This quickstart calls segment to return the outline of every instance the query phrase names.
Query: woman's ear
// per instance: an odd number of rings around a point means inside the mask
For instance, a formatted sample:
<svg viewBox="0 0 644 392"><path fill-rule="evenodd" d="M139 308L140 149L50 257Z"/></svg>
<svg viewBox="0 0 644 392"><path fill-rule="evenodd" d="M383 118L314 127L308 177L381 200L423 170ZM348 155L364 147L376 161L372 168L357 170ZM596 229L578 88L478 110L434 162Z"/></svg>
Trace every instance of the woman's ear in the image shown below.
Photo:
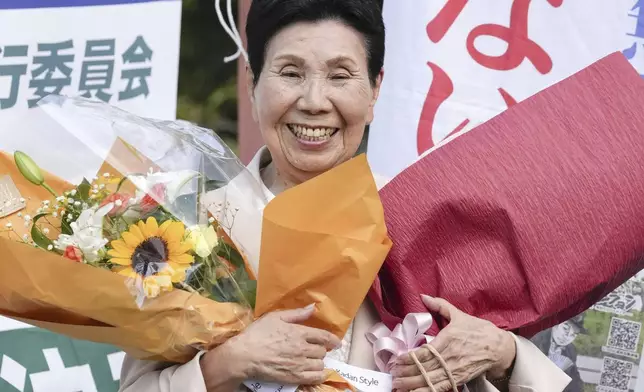
<svg viewBox="0 0 644 392"><path fill-rule="evenodd" d="M254 121L257 122L258 118L256 110L256 106L254 92L255 83L254 82L254 77L253 73L249 64L247 62L246 67L246 83L247 93L251 103L251 110Z"/></svg>
<svg viewBox="0 0 644 392"><path fill-rule="evenodd" d="M381 69L378 75L372 88L372 97L369 108L366 121L367 124L371 124L374 118L374 108L380 93L382 82L384 78L384 69Z"/></svg>

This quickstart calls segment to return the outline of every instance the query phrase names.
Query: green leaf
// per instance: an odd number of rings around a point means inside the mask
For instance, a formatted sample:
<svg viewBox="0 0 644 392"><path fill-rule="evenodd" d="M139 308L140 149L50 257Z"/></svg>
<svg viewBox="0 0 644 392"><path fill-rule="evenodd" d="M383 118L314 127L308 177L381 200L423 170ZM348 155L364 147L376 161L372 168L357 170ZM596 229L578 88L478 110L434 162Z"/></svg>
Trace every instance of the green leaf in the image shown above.
<svg viewBox="0 0 644 392"><path fill-rule="evenodd" d="M65 219L64 220L64 216L61 216L61 230L62 234L71 235L73 234L73 231L71 227L69 222Z"/></svg>
<svg viewBox="0 0 644 392"><path fill-rule="evenodd" d="M206 191L210 191L218 189L223 187L227 185L229 181L225 181L215 180L210 179L205 181L205 185Z"/></svg>
<svg viewBox="0 0 644 392"><path fill-rule="evenodd" d="M219 279L212 279L210 283L210 287L208 289L211 298L218 302L233 302L238 303L241 298L240 297L232 282L229 278L221 278Z"/></svg>
<svg viewBox="0 0 644 392"><path fill-rule="evenodd" d="M257 291L257 282L251 279L244 268L240 268L235 271L233 278L239 287L243 296L253 309L255 308L256 299Z"/></svg>
<svg viewBox="0 0 644 392"><path fill-rule="evenodd" d="M91 184L85 179L84 178L80 185L78 185L77 190L78 193L80 197L83 201L88 202L89 200L90 193L91 189Z"/></svg>
<svg viewBox="0 0 644 392"><path fill-rule="evenodd" d="M248 302L249 303L251 308L254 310L256 305L257 287L257 282L253 280L249 280L251 281L248 281L247 287L244 293Z"/></svg>
<svg viewBox="0 0 644 392"><path fill-rule="evenodd" d="M32 239L36 245L43 249L47 250L48 247L51 246L53 247L53 242L45 235L42 232L37 226L36 224L39 219L50 214L41 214L37 215L33 218L33 222L31 230L31 235Z"/></svg>

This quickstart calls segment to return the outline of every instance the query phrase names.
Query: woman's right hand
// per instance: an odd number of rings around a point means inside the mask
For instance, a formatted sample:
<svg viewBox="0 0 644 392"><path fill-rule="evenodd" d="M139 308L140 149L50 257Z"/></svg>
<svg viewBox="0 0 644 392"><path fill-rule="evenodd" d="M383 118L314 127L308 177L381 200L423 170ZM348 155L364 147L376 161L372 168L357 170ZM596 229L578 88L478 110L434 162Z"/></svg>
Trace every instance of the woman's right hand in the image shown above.
<svg viewBox="0 0 644 392"><path fill-rule="evenodd" d="M341 342L336 336L326 331L304 326L297 324L309 319L315 311L314 305L301 309L269 313L252 324L240 334L204 355L201 365L208 392L226 392L234 383L237 387L242 381L249 379L283 384L304 385L320 384L326 380L327 375L324 369L323 359L327 352L339 346Z"/></svg>

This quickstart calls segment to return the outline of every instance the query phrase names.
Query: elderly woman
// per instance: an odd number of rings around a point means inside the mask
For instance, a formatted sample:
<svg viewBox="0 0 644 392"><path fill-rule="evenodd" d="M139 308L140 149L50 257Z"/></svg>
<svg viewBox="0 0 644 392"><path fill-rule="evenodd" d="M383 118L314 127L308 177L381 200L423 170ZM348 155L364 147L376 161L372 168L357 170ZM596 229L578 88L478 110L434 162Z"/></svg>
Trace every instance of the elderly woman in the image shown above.
<svg viewBox="0 0 644 392"><path fill-rule="evenodd" d="M247 79L255 119L266 143L247 168L261 183L268 198L310 179L348 160L356 154L367 125L373 120L374 108L383 78L384 44L384 25L377 0L254 0L250 9L247 24L249 63ZM180 365L138 361L127 356L122 369L121 391L134 392L170 391L175 392L231 392L239 389L243 380L251 379L281 383L311 385L325 380L323 360L326 356L364 368L375 369L373 354L364 334L380 320L366 300L342 342L326 331L312 329L298 324L312 315L313 307L270 314L256 321L242 333L209 352L201 352L190 362ZM452 322L430 343L444 360L458 385L466 385L470 391L563 391L570 379L532 344L483 320L466 315L443 300L423 297L429 311L437 312ZM430 391L421 371L409 354L398 358L392 372L394 389L402 391ZM427 347L416 349L416 356L437 391L452 391L448 376Z"/></svg>

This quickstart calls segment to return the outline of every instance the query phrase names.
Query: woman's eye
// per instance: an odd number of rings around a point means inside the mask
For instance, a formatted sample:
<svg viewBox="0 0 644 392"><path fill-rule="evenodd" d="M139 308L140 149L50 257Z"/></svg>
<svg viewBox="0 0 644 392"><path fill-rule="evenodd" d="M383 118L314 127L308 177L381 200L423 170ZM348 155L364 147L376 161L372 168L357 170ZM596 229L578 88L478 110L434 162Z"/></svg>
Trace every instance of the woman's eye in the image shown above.
<svg viewBox="0 0 644 392"><path fill-rule="evenodd" d="M283 76L289 78L298 78L299 76L299 74L297 72L293 71L284 71L280 74Z"/></svg>

